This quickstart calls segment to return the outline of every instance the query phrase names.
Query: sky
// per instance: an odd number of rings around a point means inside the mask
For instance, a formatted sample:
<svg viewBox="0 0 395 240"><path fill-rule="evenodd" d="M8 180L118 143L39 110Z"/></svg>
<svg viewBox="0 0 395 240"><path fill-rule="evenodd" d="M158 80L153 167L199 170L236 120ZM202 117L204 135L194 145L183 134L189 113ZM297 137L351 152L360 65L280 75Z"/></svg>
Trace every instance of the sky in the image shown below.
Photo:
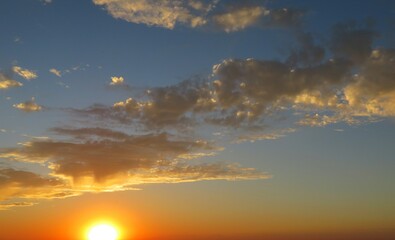
<svg viewBox="0 0 395 240"><path fill-rule="evenodd" d="M366 1L206 0L1 0L0 8L0 238L12 240L26 239L83 240L90 226L103 221L118 227L123 240L240 239L395 239L395 147L395 2L388 0Z"/></svg>

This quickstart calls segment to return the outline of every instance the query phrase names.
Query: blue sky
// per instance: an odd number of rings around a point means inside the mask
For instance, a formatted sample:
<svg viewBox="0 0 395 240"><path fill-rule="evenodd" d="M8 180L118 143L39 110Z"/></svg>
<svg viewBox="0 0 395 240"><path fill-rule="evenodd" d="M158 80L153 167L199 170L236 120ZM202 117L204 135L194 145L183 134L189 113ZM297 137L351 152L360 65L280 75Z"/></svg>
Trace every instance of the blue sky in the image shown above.
<svg viewBox="0 0 395 240"><path fill-rule="evenodd" d="M29 205L49 199L81 195L87 192L124 191L154 183L160 184L192 182L190 186L203 189L212 187L227 188L230 182L218 182L214 180L242 180L237 186L249 192L249 196L240 196L241 201L247 201L264 212L272 206L277 210L286 205L291 215L299 208L315 207L330 219L320 227L330 223L331 217L344 216L347 208L356 216L347 220L350 228L375 228L381 224L386 228L393 229L394 212L390 202L395 200L393 148L395 105L395 73L393 69L395 54L394 18L395 4L391 1L151 1L94 0L76 1L4 0L0 4L0 120L0 186L5 185L0 200L5 209L25 203ZM267 207L258 208L260 197L268 198ZM278 217L287 214L279 210L272 213ZM366 215L366 222L357 221ZM43 194L49 188L52 194Z"/></svg>

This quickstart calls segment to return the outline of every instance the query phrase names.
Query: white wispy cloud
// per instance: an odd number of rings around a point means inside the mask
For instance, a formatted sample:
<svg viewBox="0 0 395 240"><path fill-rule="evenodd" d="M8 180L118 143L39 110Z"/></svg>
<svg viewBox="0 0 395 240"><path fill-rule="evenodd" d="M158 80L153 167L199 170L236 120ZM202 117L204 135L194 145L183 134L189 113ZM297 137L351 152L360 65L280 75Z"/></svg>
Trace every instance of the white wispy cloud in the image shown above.
<svg viewBox="0 0 395 240"><path fill-rule="evenodd" d="M52 68L48 71L59 77L62 77L61 71L54 68Z"/></svg>
<svg viewBox="0 0 395 240"><path fill-rule="evenodd" d="M39 0L45 5L52 3L52 0Z"/></svg>

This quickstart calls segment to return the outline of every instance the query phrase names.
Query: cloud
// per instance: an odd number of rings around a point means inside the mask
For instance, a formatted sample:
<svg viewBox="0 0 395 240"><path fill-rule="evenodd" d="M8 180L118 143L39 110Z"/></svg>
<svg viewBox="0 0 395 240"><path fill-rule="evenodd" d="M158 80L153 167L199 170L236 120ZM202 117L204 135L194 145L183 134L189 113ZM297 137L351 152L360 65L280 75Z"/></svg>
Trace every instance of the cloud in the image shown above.
<svg viewBox="0 0 395 240"><path fill-rule="evenodd" d="M45 178L29 173L4 170L7 175L2 182L6 186L10 182L16 182L27 189L38 188L49 185L56 189L58 185L62 185L62 191L69 190L69 192L100 191L111 191L126 190L138 184L151 183L186 182L208 180L264 179L270 177L252 168L244 168L237 164L229 163L200 163L193 159L211 155L221 149L205 141L177 137L168 133L137 135L129 135L125 133L101 128L83 128L79 129L61 128L53 128L52 132L70 138L66 140L35 139L16 148L0 149L0 157L8 160L44 164L50 166L51 177ZM8 175L13 175L13 181L6 180ZM69 187L65 189L64 182ZM6 187L7 191L12 188ZM12 195L17 196L18 192Z"/></svg>
<svg viewBox="0 0 395 240"><path fill-rule="evenodd" d="M62 179L55 177L47 176L45 177L32 172L21 170L16 170L12 168L0 168L0 209L16 206L29 206L39 199L46 199L57 198L64 196L72 195L67 189L69 188ZM15 199L24 199L29 201L15 202Z"/></svg>
<svg viewBox="0 0 395 240"><path fill-rule="evenodd" d="M23 207L32 206L36 204L33 202L11 202L9 203L0 203L0 210L2 210L14 207Z"/></svg>
<svg viewBox="0 0 395 240"><path fill-rule="evenodd" d="M297 48L292 50L287 60L287 63L292 66L312 66L320 63L324 60L325 54L325 48L322 46L316 44L313 34L306 32L300 31L296 31L296 39L298 44Z"/></svg>
<svg viewBox="0 0 395 240"><path fill-rule="evenodd" d="M62 77L61 71L58 70L54 68L52 68L48 71L59 77Z"/></svg>
<svg viewBox="0 0 395 240"><path fill-rule="evenodd" d="M13 79L12 79L4 74L0 72L0 89L7 89L15 87L19 87L23 86L23 84Z"/></svg>
<svg viewBox="0 0 395 240"><path fill-rule="evenodd" d="M361 72L355 75L350 83L345 87L344 92L345 98L352 110L350 110L354 115L367 116L373 115L382 117L395 116L395 70L394 66L395 60L395 49L374 49L361 67Z"/></svg>
<svg viewBox="0 0 395 240"><path fill-rule="evenodd" d="M114 76L115 77L111 77L111 80L110 85L123 85L124 83L124 78L122 76L118 77Z"/></svg>
<svg viewBox="0 0 395 240"><path fill-rule="evenodd" d="M268 14L268 18L266 19L265 20L264 25L268 27L294 27L300 25L303 18L305 14L304 10L288 8L283 8L279 9L274 9L270 10L270 14Z"/></svg>
<svg viewBox="0 0 395 240"><path fill-rule="evenodd" d="M141 183L171 183L207 180L262 179L271 177L255 169L243 167L236 163L212 162L206 157L216 154L223 149L216 146L215 139L220 137L222 141L228 141L227 136L232 136L230 142L237 143L245 141L274 140L291 133L301 126L322 127L341 122L355 124L395 115L395 72L394 67L395 49L374 47L375 31L367 28L355 28L348 25L338 25L332 33L329 46L323 46L317 43L314 34L295 29L297 45L283 61L260 59L226 59L213 66L210 76L187 80L174 85L149 89L111 105L95 104L84 109L66 109L77 117L96 119L97 123L89 121L89 125L76 128L57 127L49 130L55 137L48 139L33 139L17 147L0 149L0 157L12 161L26 162L48 166L50 175L33 177L27 173L26 177L44 184L51 178L61 183L52 188L60 195L94 191L119 191L131 189ZM270 9L270 14L262 16L259 23L266 24L296 26L302 13L283 11L278 13ZM207 5L200 5L200 1L188 2L188 9L204 10ZM27 195L18 188L16 193L7 193L11 206L18 195ZM124 85L123 78L115 76L114 85ZM99 1L107 7L120 1ZM36 196L42 196L40 187L32 187L40 190ZM164 1L159 4L177 4ZM198 131L202 125L206 131ZM141 1L143 6L149 1ZM214 137L211 130L216 131Z"/></svg>
<svg viewBox="0 0 395 240"><path fill-rule="evenodd" d="M45 5L52 3L52 0L41 0L41 2Z"/></svg>
<svg viewBox="0 0 395 240"><path fill-rule="evenodd" d="M355 22L337 23L333 28L333 32L331 42L331 50L336 57L343 57L351 60L355 63L359 64L366 60L370 55L372 51L372 46L374 39L378 37L378 33L371 28L367 27L358 27Z"/></svg>
<svg viewBox="0 0 395 240"><path fill-rule="evenodd" d="M274 61L266 61L250 59L244 60L236 60L230 59L214 66L213 71L215 75L218 79L214 81L215 93L223 115L217 118L213 118L211 122L224 125L239 126L242 124L251 124L259 120L265 115L287 108L295 103L300 107L307 105L314 107L330 107L336 104L337 98L334 88L342 83L344 78L349 70L349 64L341 60L336 60L330 61L310 67L298 68L292 68L283 63ZM315 94L319 95L314 100Z"/></svg>
<svg viewBox="0 0 395 240"><path fill-rule="evenodd" d="M130 85L127 84L122 76L116 77L118 76L115 76L111 77L111 82L109 83L109 87L112 89L117 89L130 90L132 89Z"/></svg>
<svg viewBox="0 0 395 240"><path fill-rule="evenodd" d="M317 44L313 34L299 30L295 30L297 43L296 48L292 49L288 58L283 61L252 59L227 59L213 66L212 76L198 80L187 80L175 85L150 89L138 98L130 97L123 101L117 102L112 106L94 105L86 109L74 110L79 116L92 116L98 119L109 119L125 125L141 126L146 130L170 128L180 130L184 126L191 129L204 125L218 125L231 128L245 139L264 139L271 134L266 127L276 122L276 117L288 121L288 125L321 127L340 122L351 124L357 124L367 121L374 121L379 117L395 116L395 90L393 65L395 57L394 49L376 48L372 44L377 34L372 28L356 28L347 24L337 24L332 33L328 47ZM244 130L259 132L247 136L243 135Z"/></svg>
<svg viewBox="0 0 395 240"><path fill-rule="evenodd" d="M210 98L210 94L207 83L196 80L185 81L173 86L154 88L146 91L146 96L147 100L139 101L133 98L129 98L123 101L117 102L111 107L100 105L94 105L88 108L79 110L70 110L75 114L82 116L93 116L99 119L105 118L114 120L124 124L134 123L143 125L147 129L159 129L171 125L179 127L186 124L193 124L193 119L187 116L188 113L195 112L201 112L210 109L213 102Z"/></svg>
<svg viewBox="0 0 395 240"><path fill-rule="evenodd" d="M286 136L287 134L292 133L296 131L297 130L293 128L290 128L286 129L280 129L272 132L266 133L260 133L246 134L238 137L237 141L235 142L239 143L247 141L252 142L264 140L275 140Z"/></svg>
<svg viewBox="0 0 395 240"><path fill-rule="evenodd" d="M40 111L42 110L42 106L38 105L35 101L35 100L34 96L31 100L21 103L15 104L12 106L22 111L27 112L31 112Z"/></svg>
<svg viewBox="0 0 395 240"><path fill-rule="evenodd" d="M295 9L269 9L261 5L253 4L249 1L232 2L228 2L216 0L207 1L199 0L165 0L161 1L149 0L130 1L120 0L93 0L93 4L104 6L108 13L115 18L134 23L173 29L178 25L182 25L194 28L206 26L212 27L214 26L224 31L229 32L239 31L251 26L274 27L291 27L299 25L304 14L304 11Z"/></svg>
<svg viewBox="0 0 395 240"><path fill-rule="evenodd" d="M173 29L178 23L192 27L200 26L206 24L206 20L204 18L205 14L212 8L212 4L207 4L202 1L193 0L195 1L167 0L159 1L149 0L129 1L119 0L93 0L93 3L97 5L103 5L106 9L113 17L125 20L134 23L141 23L152 26L158 26L170 29Z"/></svg>
<svg viewBox="0 0 395 240"><path fill-rule="evenodd" d="M37 74L33 71L28 69L24 69L19 66L13 66L12 71L23 78L27 80L29 80L37 78Z"/></svg>
<svg viewBox="0 0 395 240"><path fill-rule="evenodd" d="M246 28L256 24L260 20L262 16L268 15L270 11L266 10L264 7L258 6L242 6L244 7L236 8L232 9L224 13L213 16L213 19L216 25L221 28L228 32L238 31Z"/></svg>

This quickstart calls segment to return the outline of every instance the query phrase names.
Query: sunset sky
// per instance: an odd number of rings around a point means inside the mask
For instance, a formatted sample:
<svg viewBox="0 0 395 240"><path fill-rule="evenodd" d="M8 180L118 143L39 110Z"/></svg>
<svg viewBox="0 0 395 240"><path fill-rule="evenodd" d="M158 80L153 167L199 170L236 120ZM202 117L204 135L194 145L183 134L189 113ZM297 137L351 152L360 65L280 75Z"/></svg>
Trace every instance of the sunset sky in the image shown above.
<svg viewBox="0 0 395 240"><path fill-rule="evenodd" d="M186 240L373 239L395 239L395 1L387 0L308 1L274 0L42 0L0 0L0 240L87 240L88 229L98 223L107 223L119 229L120 240Z"/></svg>

